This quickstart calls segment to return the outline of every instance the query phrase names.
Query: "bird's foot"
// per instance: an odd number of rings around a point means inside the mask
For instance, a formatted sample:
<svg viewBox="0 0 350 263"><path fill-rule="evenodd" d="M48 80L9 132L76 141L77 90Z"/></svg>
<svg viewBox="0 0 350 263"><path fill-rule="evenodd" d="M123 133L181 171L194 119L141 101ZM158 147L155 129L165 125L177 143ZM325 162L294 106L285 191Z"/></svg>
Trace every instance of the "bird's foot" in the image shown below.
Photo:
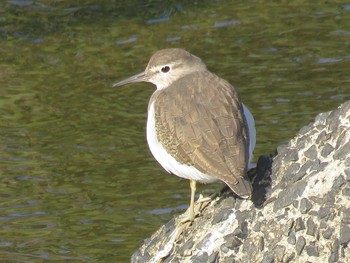
<svg viewBox="0 0 350 263"><path fill-rule="evenodd" d="M195 203L193 208L191 207L188 208L184 214L180 215L180 223L193 222L194 220L211 201L212 200L211 196L209 197L205 197L201 195L199 195L199 197L197 201Z"/></svg>
<svg viewBox="0 0 350 263"><path fill-rule="evenodd" d="M194 207L189 207L186 211L186 212L181 215L180 214L179 220L180 218L180 223L193 222L195 217L196 217L197 213L196 215Z"/></svg>

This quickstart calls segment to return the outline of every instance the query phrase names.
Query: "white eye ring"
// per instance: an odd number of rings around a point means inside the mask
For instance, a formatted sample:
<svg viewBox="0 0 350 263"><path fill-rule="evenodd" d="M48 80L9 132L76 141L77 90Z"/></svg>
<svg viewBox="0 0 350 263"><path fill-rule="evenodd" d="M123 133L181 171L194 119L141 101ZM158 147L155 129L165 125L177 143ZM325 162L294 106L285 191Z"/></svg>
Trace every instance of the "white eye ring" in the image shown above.
<svg viewBox="0 0 350 263"><path fill-rule="evenodd" d="M170 71L170 67L169 66L165 66L161 68L161 72L166 73L168 73Z"/></svg>

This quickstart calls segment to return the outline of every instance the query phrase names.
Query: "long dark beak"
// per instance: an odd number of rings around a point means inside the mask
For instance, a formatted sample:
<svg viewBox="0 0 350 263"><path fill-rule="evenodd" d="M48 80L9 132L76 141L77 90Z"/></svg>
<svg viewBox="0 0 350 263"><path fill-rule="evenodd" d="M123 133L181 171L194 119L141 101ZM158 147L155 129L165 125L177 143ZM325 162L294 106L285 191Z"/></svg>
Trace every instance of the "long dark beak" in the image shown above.
<svg viewBox="0 0 350 263"><path fill-rule="evenodd" d="M147 81L148 76L147 75L145 72L140 72L142 73L137 74L119 82L116 83L111 87L116 88L127 84L141 82Z"/></svg>

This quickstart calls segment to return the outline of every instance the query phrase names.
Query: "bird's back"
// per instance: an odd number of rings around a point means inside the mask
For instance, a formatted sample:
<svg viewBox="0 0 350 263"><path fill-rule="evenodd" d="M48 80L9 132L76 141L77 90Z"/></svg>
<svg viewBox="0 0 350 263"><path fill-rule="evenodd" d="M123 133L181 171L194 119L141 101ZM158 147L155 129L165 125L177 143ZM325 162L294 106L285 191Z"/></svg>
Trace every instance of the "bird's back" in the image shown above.
<svg viewBox="0 0 350 263"><path fill-rule="evenodd" d="M150 103L154 102L155 122L157 138L167 152L180 163L193 167L203 173L223 181L239 196L243 198L250 198L252 190L250 182L246 178L249 138L246 122L239 97L235 90L229 83L207 70L192 73L177 80L165 89L157 90L152 96Z"/></svg>

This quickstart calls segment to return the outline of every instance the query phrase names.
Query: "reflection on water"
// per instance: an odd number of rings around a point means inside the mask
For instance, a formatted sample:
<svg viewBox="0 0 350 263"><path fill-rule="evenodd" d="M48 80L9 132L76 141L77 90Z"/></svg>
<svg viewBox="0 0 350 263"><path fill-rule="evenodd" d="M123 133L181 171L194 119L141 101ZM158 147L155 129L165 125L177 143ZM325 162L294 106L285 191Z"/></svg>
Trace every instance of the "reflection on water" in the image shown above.
<svg viewBox="0 0 350 263"><path fill-rule="evenodd" d="M0 257L3 261L31 262L73 260L77 261L126 262L143 239L176 214L181 213L188 206L189 192L188 182L166 174L150 155L145 139L145 125L148 100L154 89L151 85L141 84L114 90L110 84L143 70L151 54L158 49L168 47L183 47L202 58L210 69L236 86L244 102L255 116L258 135L255 156L272 153L278 145L287 141L304 125L312 121L317 113L330 110L349 99L349 10L348 5L333 3L288 3L248 3L237 1L203 1L191 3L180 1L100 1L55 1L4 1L0 3L2 22L0 26L1 55L0 72ZM200 187L199 192L208 195L222 186L213 184Z"/></svg>

